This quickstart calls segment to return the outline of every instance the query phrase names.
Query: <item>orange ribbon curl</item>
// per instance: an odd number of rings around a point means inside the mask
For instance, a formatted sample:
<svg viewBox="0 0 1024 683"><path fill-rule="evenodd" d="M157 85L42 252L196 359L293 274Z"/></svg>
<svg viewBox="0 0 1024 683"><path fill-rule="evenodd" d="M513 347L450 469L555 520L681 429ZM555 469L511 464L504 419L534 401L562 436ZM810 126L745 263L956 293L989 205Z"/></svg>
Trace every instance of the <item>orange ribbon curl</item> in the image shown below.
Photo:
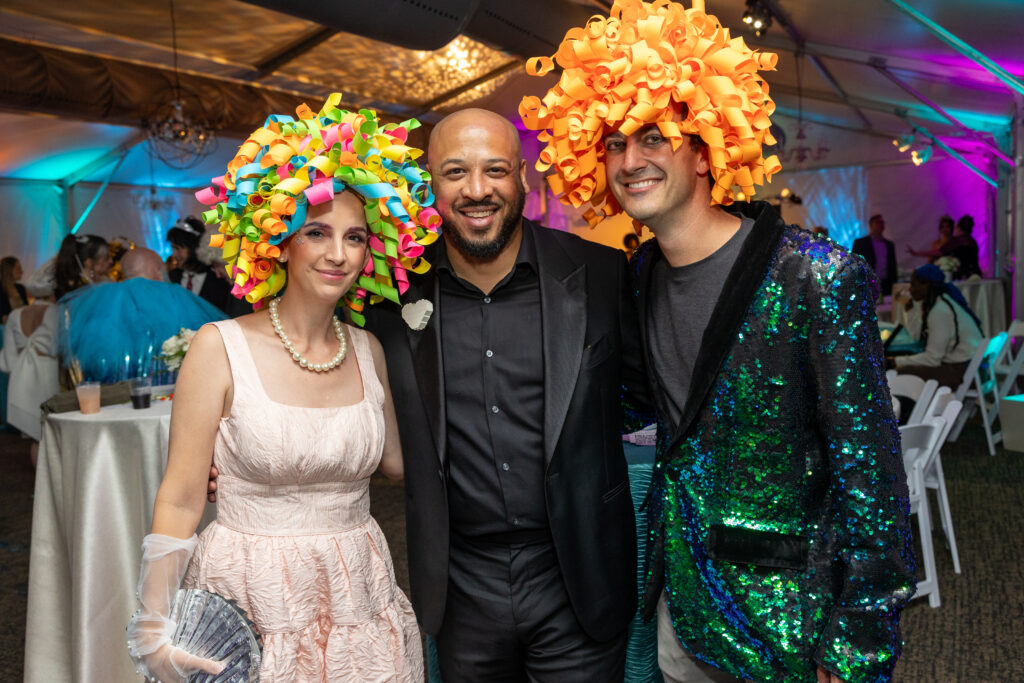
<svg viewBox="0 0 1024 683"><path fill-rule="evenodd" d="M686 135L697 135L706 143L713 180L712 204L728 205L734 201L736 185L748 196L782 168L776 156L763 157L762 146L776 144L769 129L775 106L758 71L775 70L777 54L752 51L741 37L732 37L715 16L706 13L703 0L693 0L691 9L670 0L615 0L608 17L594 15L585 27L568 30L554 57L534 57L526 63L527 75L542 76L559 66L563 69L558 83L541 98L529 95L522 100L518 111L526 127L539 132L538 139L545 144L536 166L541 173L554 168L547 181L562 202L580 208L591 225L622 210L608 190L602 141L605 134L617 130L627 136L648 125L656 124L676 150ZM687 112L681 121L675 112L680 110Z"/></svg>

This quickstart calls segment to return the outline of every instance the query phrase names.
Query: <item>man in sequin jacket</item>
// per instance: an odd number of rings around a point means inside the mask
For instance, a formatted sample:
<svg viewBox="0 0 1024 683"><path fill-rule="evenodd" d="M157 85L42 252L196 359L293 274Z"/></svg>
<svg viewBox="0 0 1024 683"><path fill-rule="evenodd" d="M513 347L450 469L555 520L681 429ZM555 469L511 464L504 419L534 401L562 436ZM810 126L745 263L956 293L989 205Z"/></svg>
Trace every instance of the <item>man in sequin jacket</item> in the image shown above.
<svg viewBox="0 0 1024 683"><path fill-rule="evenodd" d="M779 168L776 157L763 158L761 147L774 142L768 127L774 105L757 71L773 69L776 56L753 52L694 1L691 10L669 1L615 0L610 13L568 33L555 58L564 71L543 99L525 98L519 110L528 128L544 131L540 167L554 167L553 188L593 220L622 211L654 232L631 261L644 359L655 396L658 426L657 460L647 510L649 521L646 610L659 615L659 662L666 681L876 682L889 680L902 647L898 618L915 587L906 482L874 310L878 286L867 264L834 243L787 225L767 203L733 203L738 185L746 195ZM539 76L554 66L543 58L528 64Z"/></svg>

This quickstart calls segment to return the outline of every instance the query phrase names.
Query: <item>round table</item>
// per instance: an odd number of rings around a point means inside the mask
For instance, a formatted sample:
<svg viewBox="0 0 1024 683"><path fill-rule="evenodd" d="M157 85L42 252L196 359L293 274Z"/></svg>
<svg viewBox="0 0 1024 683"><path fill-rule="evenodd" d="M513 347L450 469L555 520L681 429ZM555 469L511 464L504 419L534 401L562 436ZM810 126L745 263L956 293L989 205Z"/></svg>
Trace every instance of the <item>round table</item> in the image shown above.
<svg viewBox="0 0 1024 683"><path fill-rule="evenodd" d="M171 401L155 401L149 409L133 410L130 404L103 407L98 414L84 415L78 411L50 415L44 420L34 495L26 634L25 681L53 683L62 681L115 683L141 680L127 654L125 624L135 608L142 539L151 527L153 506L167 460ZM213 506L208 504L200 528L214 518Z"/></svg>

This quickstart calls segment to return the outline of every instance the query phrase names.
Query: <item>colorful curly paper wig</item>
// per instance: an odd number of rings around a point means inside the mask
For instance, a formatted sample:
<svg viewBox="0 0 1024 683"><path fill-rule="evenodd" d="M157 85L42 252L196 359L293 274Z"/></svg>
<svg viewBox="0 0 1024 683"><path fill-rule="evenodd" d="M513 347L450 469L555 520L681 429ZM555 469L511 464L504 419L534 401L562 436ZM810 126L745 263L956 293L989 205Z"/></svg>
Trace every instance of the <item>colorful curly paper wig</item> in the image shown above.
<svg viewBox="0 0 1024 683"><path fill-rule="evenodd" d="M762 145L776 143L768 129L775 106L758 71L775 69L777 54L753 52L740 37L733 38L715 16L704 13L704 0L694 0L691 10L669 0L615 0L608 17L594 15L583 28L570 28L554 57L535 57L527 62L527 74L540 76L551 72L556 63L563 69L559 82L542 98L524 97L518 111L527 128L540 131L539 140L546 143L536 167L541 173L555 167L548 183L564 203L584 208L584 216L591 225L622 210L607 188L602 137L616 129L627 136L648 125L656 124L676 150L686 135L698 135L707 144L713 180L712 204L729 205L734 199L734 184L749 195L781 168L777 157L763 158ZM686 113L682 121L672 120L679 109Z"/></svg>
<svg viewBox="0 0 1024 683"><path fill-rule="evenodd" d="M195 194L199 201L212 208L202 214L206 224L217 224L220 234L212 236L210 245L221 249L227 271L234 284L231 294L255 304L278 293L285 285L286 271L277 260L281 253L279 244L304 225L308 206L331 201L336 193L350 188L364 199L371 257L351 291L344 296L354 322L361 326L365 321L362 313L368 297L371 304L386 298L397 303L408 286L407 272L424 273L430 266L421 257L424 247L437 239L441 218L434 209L429 174L414 162L423 152L406 145L409 132L420 125L414 118L399 124L381 124L373 110L352 112L338 108L341 93L334 93L316 115L305 104L296 109L297 118L274 114L242 144L223 177L212 179L213 185Z"/></svg>

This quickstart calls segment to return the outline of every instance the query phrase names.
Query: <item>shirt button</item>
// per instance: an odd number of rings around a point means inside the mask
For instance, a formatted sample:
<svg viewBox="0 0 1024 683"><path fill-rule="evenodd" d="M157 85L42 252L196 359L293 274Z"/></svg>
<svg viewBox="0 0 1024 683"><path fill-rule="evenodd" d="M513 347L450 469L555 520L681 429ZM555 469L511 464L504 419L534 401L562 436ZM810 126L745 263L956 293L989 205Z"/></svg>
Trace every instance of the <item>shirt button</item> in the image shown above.
<svg viewBox="0 0 1024 683"><path fill-rule="evenodd" d="M509 471L510 469L510 467L508 463L503 463L502 465L502 469L505 471Z"/></svg>
<svg viewBox="0 0 1024 683"><path fill-rule="evenodd" d="M488 349L485 353L486 357L490 358L494 355L492 350Z"/></svg>
<svg viewBox="0 0 1024 683"><path fill-rule="evenodd" d="M491 408L492 413L496 413L495 414L499 413L499 407L495 405L492 405Z"/></svg>
<svg viewBox="0 0 1024 683"><path fill-rule="evenodd" d="M487 304L491 303L491 299L489 296L485 296L483 299L483 301L486 305Z"/></svg>

